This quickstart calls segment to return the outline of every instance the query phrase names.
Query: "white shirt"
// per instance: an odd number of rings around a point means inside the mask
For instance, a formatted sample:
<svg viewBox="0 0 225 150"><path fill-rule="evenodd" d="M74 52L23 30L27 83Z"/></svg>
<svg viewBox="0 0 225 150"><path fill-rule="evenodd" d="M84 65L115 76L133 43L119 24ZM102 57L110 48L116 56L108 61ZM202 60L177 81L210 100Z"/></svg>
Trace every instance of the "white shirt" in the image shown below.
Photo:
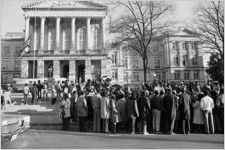
<svg viewBox="0 0 225 150"><path fill-rule="evenodd" d="M204 96L201 100L200 105L201 110L206 110L211 111L214 107L214 102L212 98L207 95L208 96Z"/></svg>

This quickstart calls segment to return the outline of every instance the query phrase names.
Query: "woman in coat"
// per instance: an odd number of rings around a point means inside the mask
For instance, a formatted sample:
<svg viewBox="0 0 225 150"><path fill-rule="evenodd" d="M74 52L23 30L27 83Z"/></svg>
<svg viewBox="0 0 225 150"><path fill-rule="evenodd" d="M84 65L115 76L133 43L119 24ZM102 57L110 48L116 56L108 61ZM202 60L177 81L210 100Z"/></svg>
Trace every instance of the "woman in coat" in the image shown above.
<svg viewBox="0 0 225 150"><path fill-rule="evenodd" d="M79 116L79 130L82 132L86 131L86 121L88 113L88 108L86 99L83 91L80 91L80 95L77 100L76 102L77 114L78 118Z"/></svg>
<svg viewBox="0 0 225 150"><path fill-rule="evenodd" d="M198 131L202 131L204 127L204 123L203 116L202 112L200 108L200 101L203 96L202 94L199 94L198 99L196 99L196 101L192 104L193 110L194 108L193 113L193 124L194 124L198 127L195 129L198 129Z"/></svg>
<svg viewBox="0 0 225 150"><path fill-rule="evenodd" d="M101 97L102 95L101 104L101 118L103 122L103 132L105 133L109 133L109 129L108 127L110 116L110 103L109 96L108 98L109 92L106 90L103 91Z"/></svg>
<svg viewBox="0 0 225 150"><path fill-rule="evenodd" d="M117 103L115 95L112 95L110 99L111 109L111 120L113 124L113 133L116 134L117 132L117 128L116 128L118 121L119 123L118 110L118 103Z"/></svg>
<svg viewBox="0 0 225 150"><path fill-rule="evenodd" d="M62 100L60 108L61 108L60 111L60 115L62 118L62 130L69 130L70 116L71 116L70 113L70 101L68 95L69 94L64 94L63 96L63 100Z"/></svg>

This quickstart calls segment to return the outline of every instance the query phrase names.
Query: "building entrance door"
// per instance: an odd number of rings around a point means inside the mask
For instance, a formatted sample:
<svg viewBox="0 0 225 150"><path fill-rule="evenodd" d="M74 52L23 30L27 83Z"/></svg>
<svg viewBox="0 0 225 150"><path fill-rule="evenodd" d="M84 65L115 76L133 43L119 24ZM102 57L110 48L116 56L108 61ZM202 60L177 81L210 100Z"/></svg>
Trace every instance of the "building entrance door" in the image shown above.
<svg viewBox="0 0 225 150"><path fill-rule="evenodd" d="M85 80L85 61L83 60L80 60L76 61L76 78L79 83L86 81Z"/></svg>
<svg viewBox="0 0 225 150"><path fill-rule="evenodd" d="M65 60L61 61L60 62L60 77L63 78L68 78L69 72L69 61Z"/></svg>

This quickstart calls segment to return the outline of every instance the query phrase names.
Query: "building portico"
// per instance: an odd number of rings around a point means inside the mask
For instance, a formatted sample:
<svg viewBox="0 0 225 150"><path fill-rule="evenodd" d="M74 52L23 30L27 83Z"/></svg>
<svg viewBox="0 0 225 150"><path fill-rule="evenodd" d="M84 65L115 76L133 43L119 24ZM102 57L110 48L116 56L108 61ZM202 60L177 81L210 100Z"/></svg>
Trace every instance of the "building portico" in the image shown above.
<svg viewBox="0 0 225 150"><path fill-rule="evenodd" d="M81 81L93 78L94 74L97 74L101 76L102 70L106 64L102 63L107 57L107 53L105 47L105 30L104 19L107 8L106 6L92 2L78 1L55 1L52 0L48 1L43 1L26 4L22 8L25 14L25 41L29 38L30 44L30 53L23 57L21 61L21 80L26 79L31 79L30 70L38 70L32 74L34 80L41 79L47 79L47 72L49 67L53 66L53 76L56 80L67 79L75 81ZM37 65L30 65L28 64L33 61L37 62Z"/></svg>

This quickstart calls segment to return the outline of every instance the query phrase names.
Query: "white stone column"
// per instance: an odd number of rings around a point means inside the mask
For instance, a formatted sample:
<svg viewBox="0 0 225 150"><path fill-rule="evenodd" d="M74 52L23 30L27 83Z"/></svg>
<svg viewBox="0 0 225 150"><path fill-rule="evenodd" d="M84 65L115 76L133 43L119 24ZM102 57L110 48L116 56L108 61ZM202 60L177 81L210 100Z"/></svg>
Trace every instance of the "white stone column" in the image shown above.
<svg viewBox="0 0 225 150"><path fill-rule="evenodd" d="M92 78L91 71L91 60L90 59L86 59L85 62L85 81L87 81L87 80Z"/></svg>
<svg viewBox="0 0 225 150"><path fill-rule="evenodd" d="M44 78L44 60L38 60L37 63L37 78Z"/></svg>
<svg viewBox="0 0 225 150"><path fill-rule="evenodd" d="M69 63L69 79L70 81L74 81L75 83L76 75L76 67L75 69L76 65L76 61L74 60L70 60Z"/></svg>
<svg viewBox="0 0 225 150"><path fill-rule="evenodd" d="M56 48L57 54L59 52L60 44L60 22L61 18L59 17L57 17L56 22Z"/></svg>
<svg viewBox="0 0 225 150"><path fill-rule="evenodd" d="M21 63L21 78L28 78L28 60L23 60L22 58Z"/></svg>
<svg viewBox="0 0 225 150"><path fill-rule="evenodd" d="M37 49L37 26L36 29L34 25L34 43L33 41L34 45L34 51L38 50Z"/></svg>
<svg viewBox="0 0 225 150"><path fill-rule="evenodd" d="M57 79L56 80L56 82L58 78L59 80L60 76L60 61L58 60L54 60L53 63L53 78Z"/></svg>
<svg viewBox="0 0 225 150"><path fill-rule="evenodd" d="M75 22L76 24L76 18L72 18L71 21L71 44L72 42L71 47L72 51L70 52L71 54L75 53L76 47L75 45L76 43L75 44L76 38L75 39L76 35L76 27Z"/></svg>
<svg viewBox="0 0 225 150"><path fill-rule="evenodd" d="M40 49L43 50L44 50L44 46L45 36L45 22L46 18L45 17L41 17L41 42L40 46L41 44Z"/></svg>
<svg viewBox="0 0 225 150"><path fill-rule="evenodd" d="M29 35L30 30L29 32L30 28L29 30L30 22L30 17L26 17L25 20L25 42L27 40L29 36Z"/></svg>
<svg viewBox="0 0 225 150"><path fill-rule="evenodd" d="M86 50L92 49L90 47L90 17L88 17L86 23Z"/></svg>
<svg viewBox="0 0 225 150"><path fill-rule="evenodd" d="M102 18L101 23L101 36L102 48L106 47L105 46L105 23L104 18Z"/></svg>

